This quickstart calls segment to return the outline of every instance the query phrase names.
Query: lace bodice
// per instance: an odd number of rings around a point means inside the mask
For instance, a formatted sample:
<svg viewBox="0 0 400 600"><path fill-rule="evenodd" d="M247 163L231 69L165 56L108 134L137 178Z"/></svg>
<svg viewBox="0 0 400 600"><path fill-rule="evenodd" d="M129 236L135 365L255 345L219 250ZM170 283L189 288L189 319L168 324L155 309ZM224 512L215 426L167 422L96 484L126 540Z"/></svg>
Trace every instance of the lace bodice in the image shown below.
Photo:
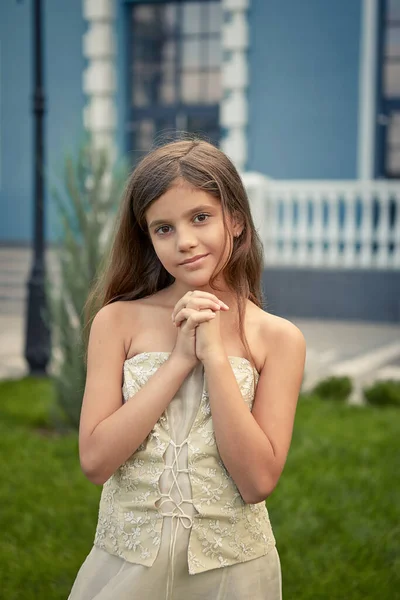
<svg viewBox="0 0 400 600"><path fill-rule="evenodd" d="M188 567L191 574L246 561L266 554L275 544L265 503L251 505L245 503L222 461L217 448L203 367L200 363L186 378L180 389L141 446L113 475L103 486L95 539L95 545L134 563L151 566L159 552L163 518L174 519L189 532L188 553ZM123 401L134 401L134 396L170 355L165 352L150 352L137 355L124 362ZM254 386L259 376L245 358L229 357L230 362L244 400L251 411L254 398Z"/></svg>

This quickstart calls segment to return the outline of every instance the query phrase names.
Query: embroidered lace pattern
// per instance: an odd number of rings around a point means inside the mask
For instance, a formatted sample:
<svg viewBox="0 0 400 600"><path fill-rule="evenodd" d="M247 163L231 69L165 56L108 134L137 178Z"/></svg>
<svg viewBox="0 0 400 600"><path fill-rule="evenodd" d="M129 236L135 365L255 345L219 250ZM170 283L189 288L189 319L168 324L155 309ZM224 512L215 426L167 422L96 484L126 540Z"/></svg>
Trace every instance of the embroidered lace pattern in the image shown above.
<svg viewBox="0 0 400 600"><path fill-rule="evenodd" d="M176 521L175 534L171 537L170 554L174 553L177 530L179 525L190 531L188 554L189 573L193 574L250 560L266 554L274 547L275 543L265 503L253 505L244 502L234 482L227 471L218 452L213 427L207 387L204 381L199 407L188 437L178 445L171 438L167 415L163 414L145 441L104 485L100 502L98 523L94 542L97 546L130 562L151 566L156 558L160 545L163 518L169 517ZM125 362L123 392L125 400L132 398L168 357L168 353L153 352L138 355ZM253 370L247 360L230 356L231 365L246 404L251 411L254 396L254 385ZM192 491L192 499L183 496L179 482L180 476L189 477ZM167 492L161 492L159 484L161 477L167 470L172 482ZM164 456L169 446L173 448L173 460L171 465L165 465ZM187 447L187 468L179 467L179 455Z"/></svg>

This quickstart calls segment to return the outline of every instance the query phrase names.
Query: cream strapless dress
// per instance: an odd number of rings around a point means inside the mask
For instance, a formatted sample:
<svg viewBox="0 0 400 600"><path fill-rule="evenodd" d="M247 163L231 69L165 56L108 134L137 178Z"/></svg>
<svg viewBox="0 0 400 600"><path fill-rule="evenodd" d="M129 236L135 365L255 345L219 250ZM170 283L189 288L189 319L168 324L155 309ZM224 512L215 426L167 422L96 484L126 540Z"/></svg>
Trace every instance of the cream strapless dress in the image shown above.
<svg viewBox="0 0 400 600"><path fill-rule="evenodd" d="M187 472L188 464L187 445L184 444L198 411L203 387L204 372L200 363L187 377L165 412L174 444L168 447L165 456L166 468L159 481L162 498L158 506L163 515L163 524L160 548L154 564L150 567L130 563L95 546L91 550L78 573L69 596L67 600L282 600L281 570L278 553L275 546L267 555L242 563L190 575L188 571L187 553L191 518L195 510L192 504L185 504L185 518L177 518L176 506L183 498L191 498L191 486ZM124 402L129 398L129 378L134 376L128 366L141 355L137 355L124 363ZM167 352L153 352L148 354L166 356ZM229 357L234 361L245 361L243 358Z"/></svg>

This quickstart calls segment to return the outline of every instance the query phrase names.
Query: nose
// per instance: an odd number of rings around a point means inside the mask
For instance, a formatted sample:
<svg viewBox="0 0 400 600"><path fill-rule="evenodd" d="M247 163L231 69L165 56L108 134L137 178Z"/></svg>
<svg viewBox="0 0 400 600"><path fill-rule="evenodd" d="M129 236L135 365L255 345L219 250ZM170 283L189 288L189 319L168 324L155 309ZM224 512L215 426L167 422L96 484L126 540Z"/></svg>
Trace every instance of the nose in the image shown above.
<svg viewBox="0 0 400 600"><path fill-rule="evenodd" d="M180 228L177 232L176 239L177 247L178 251L183 252L187 251L196 246L197 244L195 233L192 229L184 227L186 228Z"/></svg>

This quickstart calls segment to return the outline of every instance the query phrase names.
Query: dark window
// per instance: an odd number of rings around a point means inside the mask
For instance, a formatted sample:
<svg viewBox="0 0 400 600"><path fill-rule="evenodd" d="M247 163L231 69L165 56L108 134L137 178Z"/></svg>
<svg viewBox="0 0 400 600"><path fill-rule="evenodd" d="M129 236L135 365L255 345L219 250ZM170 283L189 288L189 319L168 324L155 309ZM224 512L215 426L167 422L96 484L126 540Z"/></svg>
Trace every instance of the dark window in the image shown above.
<svg viewBox="0 0 400 600"><path fill-rule="evenodd" d="M381 0L380 7L380 26L379 37L380 41L379 64L379 85L380 91L378 100L377 171L378 176L389 178L400 178L400 0Z"/></svg>
<svg viewBox="0 0 400 600"><path fill-rule="evenodd" d="M162 3L132 4L129 10L130 25L129 38L129 104L127 128L127 146L135 161L151 148L153 142L159 139L173 139L180 130L197 133L215 143L219 142L219 104L221 96L221 79L220 74L221 52L220 48L221 6L219 1L192 1L188 0Z"/></svg>

